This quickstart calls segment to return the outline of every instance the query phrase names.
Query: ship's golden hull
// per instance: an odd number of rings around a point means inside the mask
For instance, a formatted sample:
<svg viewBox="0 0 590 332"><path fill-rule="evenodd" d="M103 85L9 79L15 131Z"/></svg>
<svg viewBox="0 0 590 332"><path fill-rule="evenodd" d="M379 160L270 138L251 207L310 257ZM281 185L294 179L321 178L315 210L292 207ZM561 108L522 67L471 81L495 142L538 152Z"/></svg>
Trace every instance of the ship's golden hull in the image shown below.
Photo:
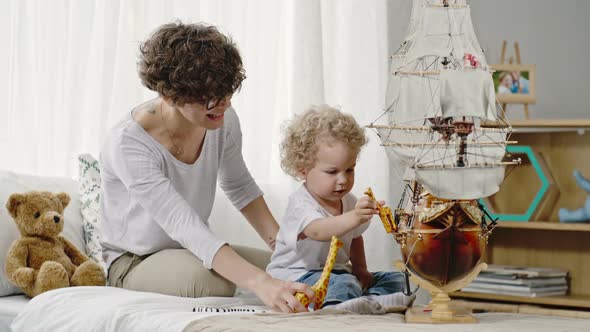
<svg viewBox="0 0 590 332"><path fill-rule="evenodd" d="M412 231L408 233L406 245L401 249L404 259L411 271L436 285L443 286L464 277L472 271L481 259L486 245L486 239L480 236L482 232L481 224L473 220L473 216L466 212L460 204L453 204L448 208L429 219L415 221Z"/></svg>

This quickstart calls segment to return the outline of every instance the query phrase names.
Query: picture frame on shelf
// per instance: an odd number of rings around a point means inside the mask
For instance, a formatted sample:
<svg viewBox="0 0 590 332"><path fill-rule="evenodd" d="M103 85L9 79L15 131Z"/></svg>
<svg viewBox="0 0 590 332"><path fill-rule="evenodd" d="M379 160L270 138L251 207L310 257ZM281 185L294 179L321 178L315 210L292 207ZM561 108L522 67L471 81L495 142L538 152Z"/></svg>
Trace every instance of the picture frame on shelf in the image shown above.
<svg viewBox="0 0 590 332"><path fill-rule="evenodd" d="M500 104L536 104L536 66L533 64L493 64L489 66L493 69L492 76L497 99Z"/></svg>

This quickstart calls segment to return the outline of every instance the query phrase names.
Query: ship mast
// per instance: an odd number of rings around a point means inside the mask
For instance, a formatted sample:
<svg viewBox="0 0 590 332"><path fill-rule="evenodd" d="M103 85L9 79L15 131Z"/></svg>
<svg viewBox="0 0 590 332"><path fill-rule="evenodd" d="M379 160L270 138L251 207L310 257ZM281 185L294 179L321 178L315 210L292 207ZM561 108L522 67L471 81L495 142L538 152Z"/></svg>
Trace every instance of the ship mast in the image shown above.
<svg viewBox="0 0 590 332"><path fill-rule="evenodd" d="M374 129L380 139L391 161L404 166L404 180L417 184L415 189L425 190L437 197L454 200L475 199L491 195L499 189L507 166L518 164L519 160L504 160L506 145L515 143L508 140L512 128L497 110L495 90L489 67L475 34L471 20L470 9L465 0L458 0L451 3L431 0L414 0L410 22L405 38L399 49L390 57L389 78L386 93L386 109L378 119L368 127ZM506 125L495 128L485 128L480 125L486 122L502 123Z"/></svg>

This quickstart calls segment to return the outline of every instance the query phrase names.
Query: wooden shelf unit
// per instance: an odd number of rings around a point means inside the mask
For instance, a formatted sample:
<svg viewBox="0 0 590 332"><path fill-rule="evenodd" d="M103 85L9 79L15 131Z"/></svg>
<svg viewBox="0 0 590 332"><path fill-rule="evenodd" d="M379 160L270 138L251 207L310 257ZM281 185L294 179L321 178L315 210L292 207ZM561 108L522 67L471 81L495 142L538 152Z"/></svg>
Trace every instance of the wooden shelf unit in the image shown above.
<svg viewBox="0 0 590 332"><path fill-rule="evenodd" d="M510 121L511 126L516 129L521 128L529 128L537 130L540 130L544 128L563 128L586 129L590 129L590 119L531 119L527 120L514 120Z"/></svg>
<svg viewBox="0 0 590 332"><path fill-rule="evenodd" d="M561 296L537 297L527 297L504 295L479 293L471 292L459 292L461 291L452 293L452 296L456 298L486 300L509 303L517 303L536 304L585 309L590 309L590 296L569 295Z"/></svg>
<svg viewBox="0 0 590 332"><path fill-rule="evenodd" d="M526 145L542 155L559 190L559 195L553 206L547 209L547 216L541 221L516 222L508 221L501 221L490 237L484 260L490 264L517 265L559 268L569 270L568 280L569 286L569 295L534 298L480 293L462 292L452 293L450 297L499 304L503 303L516 304L530 304L542 307L590 311L590 223L559 223L557 214L560 208L576 209L583 206L588 194L576 185L572 174L574 169L578 169L586 177L590 176L590 119L573 120L526 120L510 122L515 131L509 139L518 141L518 145ZM502 213L523 213L527 208L527 199L533 196L540 186L537 176L521 172L509 181L505 181L493 201Z"/></svg>
<svg viewBox="0 0 590 332"><path fill-rule="evenodd" d="M552 231L567 231L586 232L590 232L590 223L562 223L546 221L515 222L506 221L504 222L498 222L498 227L502 228L523 229L545 230Z"/></svg>
<svg viewBox="0 0 590 332"><path fill-rule="evenodd" d="M462 299L455 298L451 301L451 305L471 310L473 312L499 312L516 313L532 315L543 315L573 318L590 319L590 311L582 310L578 308L568 309L570 308L564 308L546 307L535 304L521 303L512 303L506 302L502 303L468 298Z"/></svg>

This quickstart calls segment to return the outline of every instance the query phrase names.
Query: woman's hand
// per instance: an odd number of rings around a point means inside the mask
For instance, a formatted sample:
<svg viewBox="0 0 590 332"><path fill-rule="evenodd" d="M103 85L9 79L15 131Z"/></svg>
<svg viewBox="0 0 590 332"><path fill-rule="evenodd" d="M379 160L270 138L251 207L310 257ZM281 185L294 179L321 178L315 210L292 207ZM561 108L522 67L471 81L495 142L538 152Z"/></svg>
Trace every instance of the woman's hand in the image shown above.
<svg viewBox="0 0 590 332"><path fill-rule="evenodd" d="M302 283L274 279L265 273L265 277L259 279L250 287L259 298L268 306L272 308L272 310L288 313L299 312L305 312L309 310L296 299L294 294L297 292L301 292L308 296L312 301L313 299L314 293L309 285Z"/></svg>
<svg viewBox="0 0 590 332"><path fill-rule="evenodd" d="M223 245L218 251L213 260L212 265L213 269L222 276L234 283L239 287L244 287L251 290L268 306L277 311L288 312L296 312L309 311L293 296L297 292L301 292L313 299L314 293L308 285L301 283L292 282L275 279L237 254L229 245Z"/></svg>

